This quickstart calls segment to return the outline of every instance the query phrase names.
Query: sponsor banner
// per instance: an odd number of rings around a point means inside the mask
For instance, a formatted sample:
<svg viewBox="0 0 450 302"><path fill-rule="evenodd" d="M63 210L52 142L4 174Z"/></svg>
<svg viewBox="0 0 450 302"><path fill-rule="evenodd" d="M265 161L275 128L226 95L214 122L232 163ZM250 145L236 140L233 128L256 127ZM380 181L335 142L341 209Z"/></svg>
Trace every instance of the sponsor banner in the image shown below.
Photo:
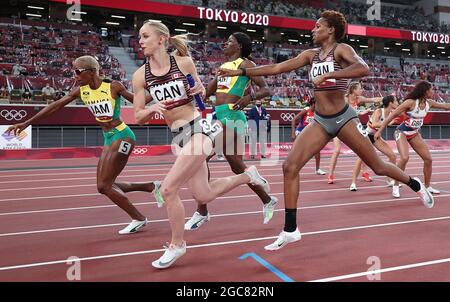
<svg viewBox="0 0 450 302"><path fill-rule="evenodd" d="M77 126L90 125L98 125L89 109L83 106L74 106L72 107L65 107L52 116L41 120L32 125L73 125ZM36 114L45 107L21 105L23 106L13 105L2 105L0 108L0 124L9 125L23 122ZM300 109L279 109L267 108L267 113L270 114L271 121L278 121L280 125L290 125L296 113L300 112ZM441 112L433 111L428 113L424 121L424 125L446 125L450 124L450 112L444 111ZM134 116L134 109L130 107L123 107L121 110L121 117L124 122L129 125L137 125ZM150 118L148 125L166 125L164 118L159 113L155 113ZM360 116L361 123L366 124L371 113ZM211 111L210 107L201 113L203 118L207 118ZM247 112L250 108L246 108Z"/></svg>
<svg viewBox="0 0 450 302"><path fill-rule="evenodd" d="M164 15L199 19L220 22L247 24L253 25L306 30L312 30L315 24L315 20L266 15L265 14L230 10L192 6L155 2L148 0L118 1L94 0L82 0L81 5L112 8L133 11L151 13ZM359 25L348 25L347 32L350 35L355 35L373 37L379 37L389 39L419 41L417 42L448 44L450 43L450 35L444 34L423 32ZM52 0L52 2L58 2L67 4L67 0Z"/></svg>
<svg viewBox="0 0 450 302"><path fill-rule="evenodd" d="M5 150L29 149L33 148L32 147L32 126L29 126L22 131L17 137L12 133L9 134L5 132L9 126L7 125L0 125L0 149Z"/></svg>

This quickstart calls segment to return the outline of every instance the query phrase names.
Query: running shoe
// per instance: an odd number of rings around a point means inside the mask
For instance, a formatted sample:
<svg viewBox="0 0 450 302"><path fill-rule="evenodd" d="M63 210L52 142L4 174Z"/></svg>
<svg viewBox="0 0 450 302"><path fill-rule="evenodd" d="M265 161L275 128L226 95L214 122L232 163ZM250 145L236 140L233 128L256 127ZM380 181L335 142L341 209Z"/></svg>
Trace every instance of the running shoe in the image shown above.
<svg viewBox="0 0 450 302"><path fill-rule="evenodd" d="M399 186L395 186L395 184L392 188L392 196L395 198L400 198L400 195Z"/></svg>
<svg viewBox="0 0 450 302"><path fill-rule="evenodd" d="M440 194L440 191L431 187L430 185L427 189L431 194Z"/></svg>
<svg viewBox="0 0 450 302"><path fill-rule="evenodd" d="M265 192L268 193L270 192L270 186L267 180L260 175L256 167L257 166L250 166L244 173L248 175L250 178L250 183L254 185L258 185L262 186Z"/></svg>
<svg viewBox="0 0 450 302"><path fill-rule="evenodd" d="M273 251L278 250L285 246L286 244L291 243L297 241L301 239L301 234L298 228L293 232L290 232L282 231L279 235L277 239L272 244L265 246L265 249L268 250Z"/></svg>
<svg viewBox="0 0 450 302"><path fill-rule="evenodd" d="M362 173L362 178L363 176L364 181L368 182L372 182L373 180L369 174L369 172L365 171L367 172Z"/></svg>
<svg viewBox="0 0 450 302"><path fill-rule="evenodd" d="M350 187L350 191L357 191L357 188L355 183L352 183Z"/></svg>
<svg viewBox="0 0 450 302"><path fill-rule="evenodd" d="M124 235L136 233L139 230L145 226L148 222L147 217L144 221L132 220L132 221L128 226L123 229L119 231L119 234Z"/></svg>
<svg viewBox="0 0 450 302"><path fill-rule="evenodd" d="M334 182L334 175L328 175L328 184L333 184Z"/></svg>
<svg viewBox="0 0 450 302"><path fill-rule="evenodd" d="M326 172L319 168L319 169L316 170L316 174L319 175L326 175Z"/></svg>
<svg viewBox="0 0 450 302"><path fill-rule="evenodd" d="M161 182L159 181L154 181L154 187L153 194L157 202L157 207L160 208L162 207L165 202L165 201L162 195L160 190L161 188Z"/></svg>
<svg viewBox="0 0 450 302"><path fill-rule="evenodd" d="M195 230L197 229L206 222L207 222L211 219L210 218L209 212L204 216L200 214L200 213L196 211L193 215L185 224L184 229L187 230Z"/></svg>
<svg viewBox="0 0 450 302"><path fill-rule="evenodd" d="M266 204L263 205L263 213L264 219L263 223L266 224L272 219L274 212L275 207L278 201L278 199L274 196L270 196L271 200Z"/></svg>
<svg viewBox="0 0 450 302"><path fill-rule="evenodd" d="M412 179L414 179L420 183L420 189L417 193L421 199L426 208L432 208L434 205L434 198L432 195L426 188L419 178L415 177Z"/></svg>
<svg viewBox="0 0 450 302"><path fill-rule="evenodd" d="M152 266L159 269L164 269L170 267L175 261L186 253L186 243L184 240L183 243L181 247L176 246L172 244L168 245L169 246L164 246L165 250L164 254L157 260L152 262Z"/></svg>

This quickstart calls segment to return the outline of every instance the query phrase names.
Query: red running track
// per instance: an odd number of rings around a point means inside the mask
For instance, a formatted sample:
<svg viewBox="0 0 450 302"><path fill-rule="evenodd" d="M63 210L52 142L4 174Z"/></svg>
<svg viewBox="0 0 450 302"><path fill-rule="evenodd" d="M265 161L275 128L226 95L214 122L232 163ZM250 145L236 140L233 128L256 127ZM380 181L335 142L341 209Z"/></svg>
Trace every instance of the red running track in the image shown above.
<svg viewBox="0 0 450 302"><path fill-rule="evenodd" d="M152 195L145 193L129 193L130 198L152 222L137 234L122 236L116 233L129 222L128 216L95 190L95 159L82 159L38 160L1 162L0 168L0 281L67 281L68 258L74 256L80 259L81 281L283 281L279 277L252 258L238 260L245 253L255 253L294 281L368 281L372 273L381 281L450 281L450 240L448 234L450 227L450 160L447 153L434 154L432 185L443 192L435 197L435 207L427 210L412 191L403 186L401 199L393 199L384 178L375 177L372 183L358 182L358 192L349 192L349 188L354 157L341 157L338 162L335 185L327 185L325 176L314 175L313 160L304 168L301 179L298 220L303 239L275 252L265 251L263 247L274 240L283 227L284 219L281 164L263 167L257 160L258 169L271 183L272 192L281 199L272 221L267 225L262 224L261 202L248 187L242 186L209 204L212 220L198 230L184 233L189 249L170 269L160 271L153 268L150 263L161 255L163 243L170 240L170 231L165 208L158 209ZM162 179L170 167L172 156L133 158L119 178L128 181L145 181ZM211 166L213 178L230 175L231 171L225 162L213 162ZM422 162L416 155L412 155L406 171L422 178ZM189 218L197 206L188 191L184 188L180 193ZM325 170L329 158L323 158L322 165Z"/></svg>

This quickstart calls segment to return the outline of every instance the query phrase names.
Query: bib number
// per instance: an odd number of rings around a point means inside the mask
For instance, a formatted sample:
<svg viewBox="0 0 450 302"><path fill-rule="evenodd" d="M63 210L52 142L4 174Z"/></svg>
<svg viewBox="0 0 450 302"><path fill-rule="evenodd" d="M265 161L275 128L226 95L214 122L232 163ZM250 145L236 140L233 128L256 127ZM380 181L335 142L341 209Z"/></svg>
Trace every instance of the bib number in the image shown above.
<svg viewBox="0 0 450 302"><path fill-rule="evenodd" d="M118 152L121 153L125 155L129 155L133 146L132 144L126 141L121 141L121 143L119 147Z"/></svg>
<svg viewBox="0 0 450 302"><path fill-rule="evenodd" d="M223 131L223 129L219 123L214 123L212 126L211 123L206 119L201 119L199 122L199 123L202 128L202 132L208 136L209 136L212 138L213 138Z"/></svg>

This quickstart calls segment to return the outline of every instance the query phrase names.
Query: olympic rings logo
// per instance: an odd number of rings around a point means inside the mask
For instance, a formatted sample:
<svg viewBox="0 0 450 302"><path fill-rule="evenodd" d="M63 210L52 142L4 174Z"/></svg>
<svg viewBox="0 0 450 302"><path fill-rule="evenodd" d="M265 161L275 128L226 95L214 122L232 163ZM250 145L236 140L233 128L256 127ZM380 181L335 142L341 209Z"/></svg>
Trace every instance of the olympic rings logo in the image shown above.
<svg viewBox="0 0 450 302"><path fill-rule="evenodd" d="M288 121L292 121L294 118L295 114L293 113L282 113L281 112L280 117L282 120L287 122Z"/></svg>
<svg viewBox="0 0 450 302"><path fill-rule="evenodd" d="M143 155L147 153L148 152L148 148L134 148L132 153L136 155Z"/></svg>
<svg viewBox="0 0 450 302"><path fill-rule="evenodd" d="M13 121L11 120L19 121L26 117L27 116L27 112L24 110L17 110L11 109L13 110L7 110L5 109L0 112L1 117L8 121Z"/></svg>

